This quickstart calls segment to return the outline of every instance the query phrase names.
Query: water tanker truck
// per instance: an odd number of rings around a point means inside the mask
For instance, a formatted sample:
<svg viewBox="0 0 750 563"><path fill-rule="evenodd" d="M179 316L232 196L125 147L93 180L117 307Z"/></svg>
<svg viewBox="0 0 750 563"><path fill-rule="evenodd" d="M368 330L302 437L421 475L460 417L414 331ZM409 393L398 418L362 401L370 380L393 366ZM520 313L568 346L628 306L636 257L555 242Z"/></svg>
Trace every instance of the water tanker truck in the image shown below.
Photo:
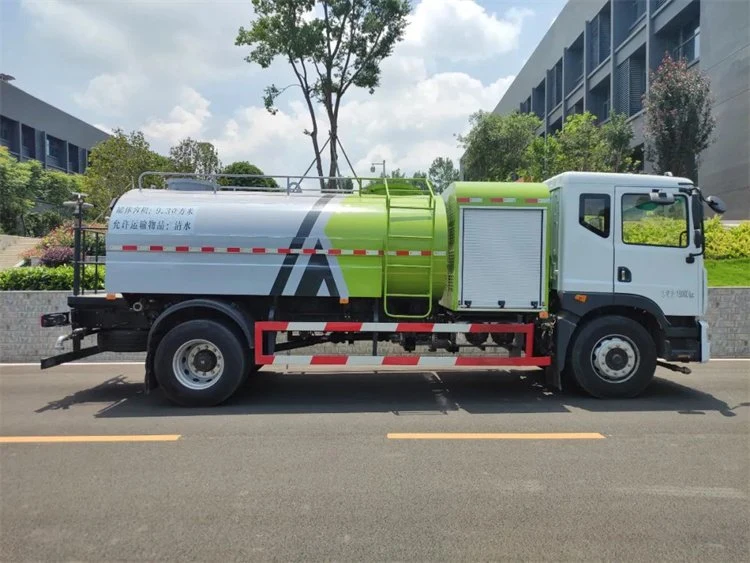
<svg viewBox="0 0 750 563"><path fill-rule="evenodd" d="M572 381L589 394L602 398L634 397L648 386L658 365L685 372L684 362L707 362L710 356L705 310L707 298L703 227L704 204L721 214L723 202L705 195L688 179L668 176L567 172L540 183L508 182L455 182L438 195L427 180L356 180L340 191L332 179L281 180L281 188L224 188L214 179L202 182L183 175L166 189L134 188L112 202L106 232L106 279L103 293L84 292L80 283L83 265L101 258L85 255L83 238L92 236L82 224L83 197L72 203L80 220L76 235L74 292L68 299L69 310L43 315L42 326L71 326L55 346L61 350L69 340L73 350L41 360L42 369L103 352L145 352L145 389L160 388L174 404L209 407L227 400L260 366L407 366L432 369L457 367L536 366L544 369L550 386Z"/></svg>

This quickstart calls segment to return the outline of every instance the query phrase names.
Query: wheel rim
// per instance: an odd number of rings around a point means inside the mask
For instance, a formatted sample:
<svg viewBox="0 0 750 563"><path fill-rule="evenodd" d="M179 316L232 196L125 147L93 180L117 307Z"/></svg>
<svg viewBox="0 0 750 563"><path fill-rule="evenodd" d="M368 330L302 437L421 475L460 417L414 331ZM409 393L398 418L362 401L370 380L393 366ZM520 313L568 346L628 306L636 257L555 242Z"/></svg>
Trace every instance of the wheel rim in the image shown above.
<svg viewBox="0 0 750 563"><path fill-rule="evenodd" d="M591 363L597 375L604 380L611 383L623 383L631 379L638 369L640 362L638 350L633 341L622 335L610 335L600 339L594 347L591 358Z"/></svg>
<svg viewBox="0 0 750 563"><path fill-rule="evenodd" d="M216 345L206 339L193 339L181 345L173 356L173 372L180 384L189 389L196 390L204 390L216 384L223 374L225 363L222 353Z"/></svg>

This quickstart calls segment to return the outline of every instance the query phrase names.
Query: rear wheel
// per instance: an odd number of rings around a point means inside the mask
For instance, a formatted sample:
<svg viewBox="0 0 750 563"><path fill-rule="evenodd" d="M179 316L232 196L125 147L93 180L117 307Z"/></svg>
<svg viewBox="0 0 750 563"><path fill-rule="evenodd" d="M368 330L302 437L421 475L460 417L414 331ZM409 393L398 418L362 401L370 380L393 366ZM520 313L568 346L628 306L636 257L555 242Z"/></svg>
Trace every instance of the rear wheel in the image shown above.
<svg viewBox="0 0 750 563"><path fill-rule="evenodd" d="M619 316L607 316L594 319L585 325L577 336L571 350L570 365L576 383L587 393L600 398L616 398L633 397L641 393L652 381L656 365L656 347L648 331L641 325L630 318Z"/></svg>
<svg viewBox="0 0 750 563"><path fill-rule="evenodd" d="M160 342L155 355L155 375L167 398L174 403L185 406L214 406L228 399L238 388L248 373L248 352L237 332L225 324L212 320L192 320L180 324L170 330Z"/></svg>

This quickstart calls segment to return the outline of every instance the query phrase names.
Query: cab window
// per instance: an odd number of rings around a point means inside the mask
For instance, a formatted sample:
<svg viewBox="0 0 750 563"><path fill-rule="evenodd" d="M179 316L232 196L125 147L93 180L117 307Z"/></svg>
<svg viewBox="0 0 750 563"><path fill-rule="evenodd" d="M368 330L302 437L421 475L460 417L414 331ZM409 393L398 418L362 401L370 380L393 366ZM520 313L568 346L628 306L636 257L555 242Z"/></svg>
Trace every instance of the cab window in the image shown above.
<svg viewBox="0 0 750 563"><path fill-rule="evenodd" d="M687 201L684 196L675 196L674 202L666 204L652 202L648 194L624 194L622 198L622 241L627 244L669 247L688 247L688 222Z"/></svg>
<svg viewBox="0 0 750 563"><path fill-rule="evenodd" d="M579 224L590 231L603 238L608 238L610 231L610 196L605 194L582 194L579 199Z"/></svg>

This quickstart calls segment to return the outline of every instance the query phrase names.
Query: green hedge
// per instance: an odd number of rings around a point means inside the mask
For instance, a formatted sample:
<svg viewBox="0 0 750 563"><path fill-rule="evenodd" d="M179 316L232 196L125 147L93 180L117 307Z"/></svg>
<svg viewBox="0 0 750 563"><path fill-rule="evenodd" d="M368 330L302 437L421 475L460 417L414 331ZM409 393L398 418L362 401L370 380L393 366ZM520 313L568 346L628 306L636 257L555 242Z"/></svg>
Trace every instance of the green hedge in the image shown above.
<svg viewBox="0 0 750 563"><path fill-rule="evenodd" d="M0 291L11 291L73 290L73 267L69 265L54 267L25 267L8 269L0 272ZM104 278L105 268L101 265L98 270L98 279L95 275L95 267L87 266L83 273L83 286L85 290L104 289Z"/></svg>
<svg viewBox="0 0 750 563"><path fill-rule="evenodd" d="M750 258L750 221L744 221L735 227L729 228L723 226L718 218L713 218L705 222L706 240L706 258L713 259L729 259Z"/></svg>

